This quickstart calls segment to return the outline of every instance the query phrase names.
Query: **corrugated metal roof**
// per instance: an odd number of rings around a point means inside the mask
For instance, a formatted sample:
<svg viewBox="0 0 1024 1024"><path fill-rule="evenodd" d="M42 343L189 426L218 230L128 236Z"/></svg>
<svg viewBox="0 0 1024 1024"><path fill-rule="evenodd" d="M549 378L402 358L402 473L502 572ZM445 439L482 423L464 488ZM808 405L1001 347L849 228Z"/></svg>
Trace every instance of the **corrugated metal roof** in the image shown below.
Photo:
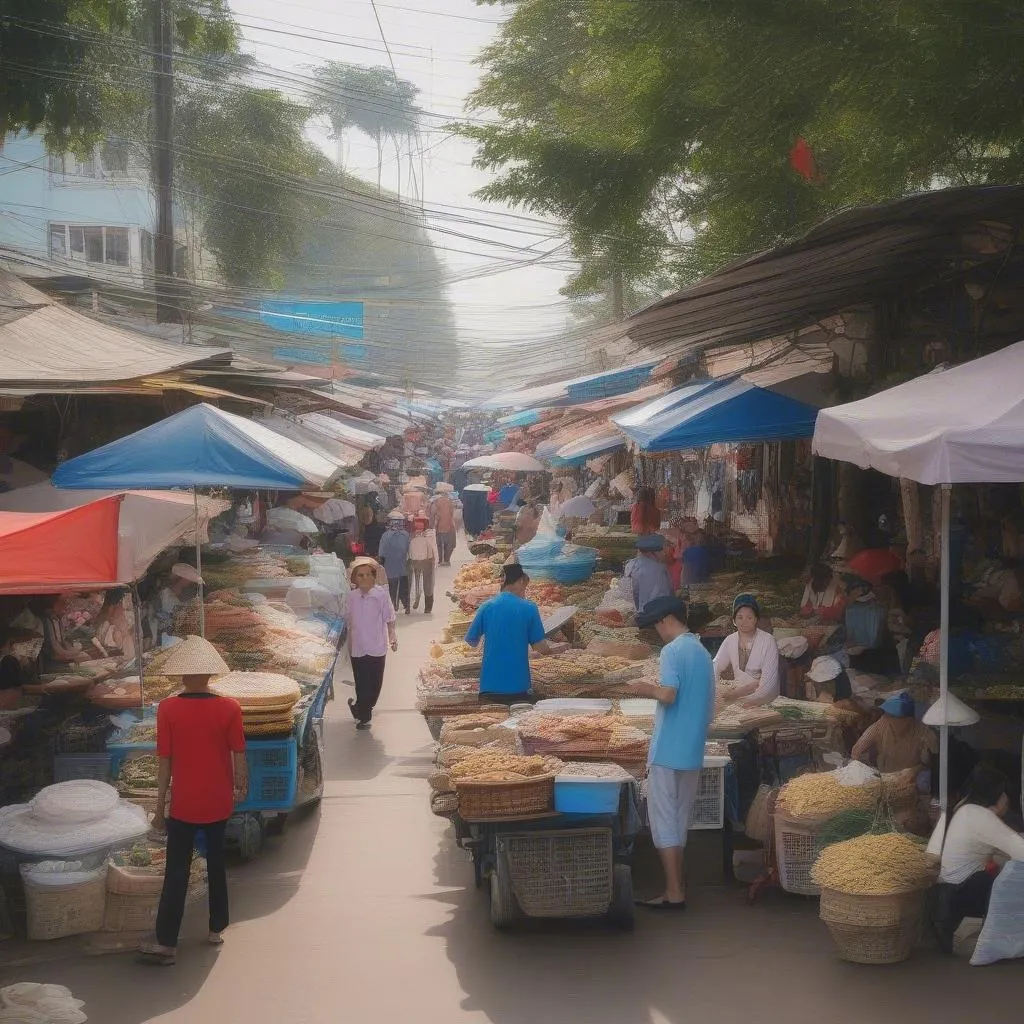
<svg viewBox="0 0 1024 1024"><path fill-rule="evenodd" d="M937 190L874 206L848 209L821 223L802 238L723 269L641 311L622 324L595 333L594 342L605 336L628 337L638 350L680 354L708 347L769 338L802 328L824 317L891 294L948 266L963 255L961 233L967 225L985 221L1024 225L1024 186L988 186Z"/></svg>
<svg viewBox="0 0 1024 1024"><path fill-rule="evenodd" d="M74 310L51 302L41 293L29 287L8 272L0 271L0 308L23 314L0 322L0 385L49 385L121 382L154 375L213 360L229 360L230 350L170 344L103 324Z"/></svg>

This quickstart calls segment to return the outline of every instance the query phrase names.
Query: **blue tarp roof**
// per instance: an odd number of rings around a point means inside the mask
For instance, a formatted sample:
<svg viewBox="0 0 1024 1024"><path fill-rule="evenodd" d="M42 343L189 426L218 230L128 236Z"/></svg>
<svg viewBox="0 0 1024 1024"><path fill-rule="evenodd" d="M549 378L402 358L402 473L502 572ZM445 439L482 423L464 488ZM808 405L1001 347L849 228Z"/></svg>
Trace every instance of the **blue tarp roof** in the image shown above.
<svg viewBox="0 0 1024 1024"><path fill-rule="evenodd" d="M223 486L242 488L298 490L310 484L321 485L335 472L335 465L319 454L259 424L203 403L192 407L126 437L61 464L51 478L56 486L89 489L158 489Z"/></svg>
<svg viewBox="0 0 1024 1024"><path fill-rule="evenodd" d="M747 443L813 437L817 408L738 378L691 384L635 408L611 417L612 421L643 450L657 452L705 447L717 443ZM679 400L673 404L672 397L677 395Z"/></svg>
<svg viewBox="0 0 1024 1024"><path fill-rule="evenodd" d="M530 426L538 422L540 418L540 412L536 409L528 409L499 418L497 422L501 426L509 428Z"/></svg>

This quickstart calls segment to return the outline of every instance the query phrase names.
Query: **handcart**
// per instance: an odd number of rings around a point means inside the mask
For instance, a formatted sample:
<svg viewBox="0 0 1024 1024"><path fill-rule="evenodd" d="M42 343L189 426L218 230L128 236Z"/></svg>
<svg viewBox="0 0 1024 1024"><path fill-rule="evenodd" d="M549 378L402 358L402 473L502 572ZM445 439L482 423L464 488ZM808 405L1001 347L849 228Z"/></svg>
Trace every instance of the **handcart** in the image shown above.
<svg viewBox="0 0 1024 1024"><path fill-rule="evenodd" d="M289 812L318 802L323 792L323 719L327 702L334 698L333 677L338 656L337 652L309 705L296 720L293 735L285 739L247 740L246 751L249 768L249 791L245 801L237 807L227 826L225 836L244 860L251 860L261 851L265 836L283 834ZM342 625L333 636L339 651L345 635Z"/></svg>
<svg viewBox="0 0 1024 1024"><path fill-rule="evenodd" d="M628 863L638 825L634 787L625 785L617 813L594 815L551 813L522 817L468 821L456 815L455 826L459 846L472 854L475 884L478 888L488 884L491 924L502 930L525 918L604 918L620 928L629 929L635 924L631 869Z"/></svg>

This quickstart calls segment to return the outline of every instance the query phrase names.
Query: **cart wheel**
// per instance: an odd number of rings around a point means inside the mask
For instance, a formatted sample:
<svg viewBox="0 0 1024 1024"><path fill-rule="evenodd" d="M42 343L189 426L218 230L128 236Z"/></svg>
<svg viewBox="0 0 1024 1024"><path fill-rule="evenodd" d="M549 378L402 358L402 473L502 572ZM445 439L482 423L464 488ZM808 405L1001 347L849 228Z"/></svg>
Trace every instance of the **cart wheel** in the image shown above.
<svg viewBox="0 0 1024 1024"><path fill-rule="evenodd" d="M493 927L500 930L508 928L522 915L512 889L510 879L496 867L490 874L490 919Z"/></svg>
<svg viewBox="0 0 1024 1024"><path fill-rule="evenodd" d="M608 918L611 923L624 930L632 930L635 922L632 879L630 866L616 863L613 867L612 901L608 913Z"/></svg>
<svg viewBox="0 0 1024 1024"><path fill-rule="evenodd" d="M287 822L287 814L283 813L277 815L268 822L264 833L268 836L280 836L284 834Z"/></svg>
<svg viewBox="0 0 1024 1024"><path fill-rule="evenodd" d="M238 846L241 858L245 861L253 860L261 851L264 839L264 830L262 822L258 816L247 813L242 820Z"/></svg>

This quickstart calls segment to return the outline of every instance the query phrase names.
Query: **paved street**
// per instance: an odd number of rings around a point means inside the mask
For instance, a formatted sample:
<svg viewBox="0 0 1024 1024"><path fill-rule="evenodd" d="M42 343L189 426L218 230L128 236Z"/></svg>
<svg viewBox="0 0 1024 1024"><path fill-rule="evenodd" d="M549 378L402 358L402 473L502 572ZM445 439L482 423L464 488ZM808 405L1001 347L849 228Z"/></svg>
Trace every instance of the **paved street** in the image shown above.
<svg viewBox="0 0 1024 1024"><path fill-rule="evenodd" d="M1009 1020L1018 1010L1023 968L1016 964L978 970L923 950L907 965L871 969L840 963L812 902L770 893L756 908L713 879L715 853L711 835L702 836L695 852L700 870L686 915L641 916L632 935L597 926L546 925L507 935L491 931L484 897L473 889L470 863L429 810L425 780L432 749L424 722L413 709L416 669L445 622L449 602L441 600L434 618L400 616L400 653L390 657L383 699L371 733L356 733L345 708L346 687L340 686L326 724L328 782L321 808L290 823L284 838L271 839L259 860L231 871L233 925L220 951L202 945L203 914L191 912L175 968L138 966L129 955L66 959L39 965L2 978L66 983L86 1004L91 1022L125 1024L229 1021L240 1024L333 1024L344 1021L438 1024L691 1024L697 1020L855 1023L867 1019L905 1024L974 1019ZM640 890L653 887L653 879L638 871ZM443 569L441 589L455 570Z"/></svg>

